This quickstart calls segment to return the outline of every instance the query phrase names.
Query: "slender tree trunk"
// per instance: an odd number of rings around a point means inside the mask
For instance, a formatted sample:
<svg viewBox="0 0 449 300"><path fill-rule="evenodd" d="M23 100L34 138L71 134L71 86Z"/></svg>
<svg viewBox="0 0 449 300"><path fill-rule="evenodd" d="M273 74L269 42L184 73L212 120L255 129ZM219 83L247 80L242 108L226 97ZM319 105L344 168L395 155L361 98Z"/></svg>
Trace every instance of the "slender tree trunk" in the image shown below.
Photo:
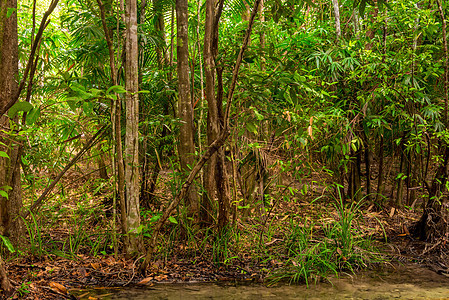
<svg viewBox="0 0 449 300"><path fill-rule="evenodd" d="M115 178L114 182L115 184L115 190L113 202L113 225L115 228L116 214L116 201L119 197L121 220L122 235L126 236L128 229L125 198L125 175L123 159L123 153L121 131L121 98L119 94L115 94L115 100L111 100L111 121L112 125L113 149L112 157L113 171ZM100 10L101 19L104 32L108 48L112 85L118 85L118 79L115 60L112 37L106 23L106 18L104 6L101 0L97 0ZM114 243L116 239L114 235Z"/></svg>
<svg viewBox="0 0 449 300"><path fill-rule="evenodd" d="M365 49L370 50L372 49L373 45L373 40L375 36L375 31L373 27L376 21L378 14L377 0L374 0L374 9L370 14L370 20L371 26L369 30L367 30L366 35L369 41L365 46Z"/></svg>
<svg viewBox="0 0 449 300"><path fill-rule="evenodd" d="M384 139L383 135L381 135L379 147L379 152L378 159L379 157L378 174L377 190L376 201L374 202L379 203L380 201L385 187L384 180Z"/></svg>
<svg viewBox="0 0 449 300"><path fill-rule="evenodd" d="M213 48L215 9L215 0L206 0L206 17L205 24L204 47L204 55L203 53L205 68L204 66L205 86L205 98L208 104L207 125L207 140L209 146L218 136L220 131L218 119L218 108L215 93L215 58L214 54L217 51ZM213 207L212 202L214 201L216 192L215 174L217 162L217 155L214 153L207 163L206 167L203 174L204 176L203 182L206 193L203 198L201 216L201 221L205 224L211 224L213 220Z"/></svg>
<svg viewBox="0 0 449 300"><path fill-rule="evenodd" d="M446 127L448 126L448 87L449 81L448 83L449 69L448 48L446 35L447 33L446 26L446 22L444 12L440 0L436 0L442 23L442 36L443 40L444 60L444 100L445 98L444 107L444 117L443 117Z"/></svg>
<svg viewBox="0 0 449 300"><path fill-rule="evenodd" d="M359 15L358 8L354 8L353 13L353 24L354 36L357 38L359 38L360 26L360 20Z"/></svg>
<svg viewBox="0 0 449 300"><path fill-rule="evenodd" d="M332 0L333 7L334 13L335 22L336 34L336 40L339 41L341 37L341 32L340 17L339 4L338 0Z"/></svg>
<svg viewBox="0 0 449 300"><path fill-rule="evenodd" d="M259 6L259 18L261 25L260 36L259 38L261 54L260 65L261 70L264 71L265 69L265 63L266 63L264 54L266 42L265 31L264 25L265 21L264 8L264 0L261 0L261 2Z"/></svg>
<svg viewBox="0 0 449 300"><path fill-rule="evenodd" d="M364 143L364 153L365 167L366 193L366 197L369 202L371 199L371 163L370 156L369 143L368 138L363 130L362 131Z"/></svg>
<svg viewBox="0 0 449 300"><path fill-rule="evenodd" d="M403 152L403 147L401 147L401 155L399 171L400 175L401 175L397 182L397 189L396 204L400 207L402 206L403 202L403 195L404 181L403 177L404 177L405 156Z"/></svg>
<svg viewBox="0 0 449 300"><path fill-rule="evenodd" d="M139 191L139 171L138 134L139 112L138 81L138 51L137 20L137 0L126 0L126 39L125 84L127 92L126 97L126 124L125 147L125 172L126 194L126 208L128 228L126 251L128 255L133 255L142 251L142 238L138 231L140 224Z"/></svg>
<svg viewBox="0 0 449 300"><path fill-rule="evenodd" d="M195 152L194 137L193 114L193 109L190 94L189 69L188 29L188 0L176 0L177 29L177 62L178 84L178 113L182 123L180 130L178 152L179 150L181 169L183 173L188 174L189 170L193 165ZM192 186L189 190L188 197L186 197L185 202L190 215L195 215L199 212L199 207L197 190Z"/></svg>

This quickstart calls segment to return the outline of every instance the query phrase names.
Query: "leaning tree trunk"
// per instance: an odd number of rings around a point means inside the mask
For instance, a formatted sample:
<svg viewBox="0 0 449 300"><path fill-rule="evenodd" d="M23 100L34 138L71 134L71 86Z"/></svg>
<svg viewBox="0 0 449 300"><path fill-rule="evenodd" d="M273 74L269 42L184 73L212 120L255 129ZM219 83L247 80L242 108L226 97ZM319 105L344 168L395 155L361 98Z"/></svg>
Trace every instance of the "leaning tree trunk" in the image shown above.
<svg viewBox="0 0 449 300"><path fill-rule="evenodd" d="M126 51L125 72L125 84L127 92L126 97L126 124L125 147L125 173L126 195L126 209L128 226L128 232L126 249L127 255L133 255L140 252L142 247L142 238L138 231L140 224L139 193L139 173L138 132L139 113L138 90L138 51L137 20L137 0L128 0L126 3L126 41L125 47Z"/></svg>

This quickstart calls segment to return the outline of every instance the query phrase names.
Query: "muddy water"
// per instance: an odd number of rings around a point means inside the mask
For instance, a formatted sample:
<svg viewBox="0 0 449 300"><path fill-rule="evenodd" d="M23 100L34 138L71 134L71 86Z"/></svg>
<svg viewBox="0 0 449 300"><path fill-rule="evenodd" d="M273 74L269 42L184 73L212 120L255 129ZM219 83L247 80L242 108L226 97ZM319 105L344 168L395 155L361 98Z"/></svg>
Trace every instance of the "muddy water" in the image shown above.
<svg viewBox="0 0 449 300"><path fill-rule="evenodd" d="M142 288L108 289L96 289L72 291L72 293L84 299L91 297L101 299L132 299L141 300L164 299L179 299L183 300L200 299L305 299L368 299L372 300L391 299L449 299L449 278L422 267L414 266L400 267L386 271L369 271L362 274L331 279L332 284L326 283L313 284L307 288L301 285L280 285L272 287L267 287L262 285L222 284L209 283L193 284L157 284L150 287Z"/></svg>

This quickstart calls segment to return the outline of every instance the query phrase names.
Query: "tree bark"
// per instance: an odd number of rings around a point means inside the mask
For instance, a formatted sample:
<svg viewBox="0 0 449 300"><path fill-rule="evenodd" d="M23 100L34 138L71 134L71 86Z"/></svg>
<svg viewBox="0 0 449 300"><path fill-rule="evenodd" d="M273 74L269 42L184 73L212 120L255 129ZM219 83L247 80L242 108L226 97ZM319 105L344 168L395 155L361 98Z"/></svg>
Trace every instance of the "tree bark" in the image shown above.
<svg viewBox="0 0 449 300"><path fill-rule="evenodd" d="M20 151L18 143L14 139L14 135L6 133L10 127L8 116L0 115L0 123L3 129L0 136L0 140L3 144L0 147L0 151L4 151L8 154L8 158L0 157L0 186L2 190L8 193L8 197L0 197L0 234L8 236L13 244L18 245L23 234L23 224L19 217L22 206L21 188L20 179ZM7 111L7 106L11 103L15 103L17 99L18 89L18 45L17 22L17 13L16 15L17 4L17 0L2 0L0 3L0 107L2 111ZM9 17L6 13L12 9L12 13Z"/></svg>
<svg viewBox="0 0 449 300"><path fill-rule="evenodd" d="M339 4L338 0L332 0L333 7L334 13L335 22L336 36L336 40L339 41L341 37L341 32L340 17Z"/></svg>
<svg viewBox="0 0 449 300"><path fill-rule="evenodd" d="M204 42L204 52L203 56L205 65L204 69L205 83L205 98L208 104L207 125L207 142L209 146L218 136L220 132L218 117L218 107L215 94L215 53L218 52L214 48L215 3L215 0L205 0L206 12ZM201 222L205 224L212 224L213 220L213 207L212 203L215 198L216 190L215 173L217 162L217 155L213 154L209 160L204 171L203 176L204 187L206 192L202 199Z"/></svg>
<svg viewBox="0 0 449 300"><path fill-rule="evenodd" d="M142 250L142 238L138 231L140 224L139 191L139 173L138 132L139 113L138 84L138 43L137 28L137 0L126 0L126 13L125 18L126 22L126 37L125 46L126 52L125 71L126 103L126 124L125 147L125 173L126 195L126 203L127 223L128 231L126 241L126 253L129 255L134 255L138 253Z"/></svg>
<svg viewBox="0 0 449 300"><path fill-rule="evenodd" d="M448 125L448 87L449 81L448 83L449 69L448 48L446 34L447 34L446 27L446 22L444 12L440 0L436 0L442 23L442 36L443 40L444 60L444 100L445 98L444 107L444 118L443 116L444 123L447 128Z"/></svg>
<svg viewBox="0 0 449 300"><path fill-rule="evenodd" d="M0 296L4 294L5 298L9 296L10 295L12 291L12 287L9 280L7 275L6 268L5 264L1 256L0 254Z"/></svg>
<svg viewBox="0 0 449 300"><path fill-rule="evenodd" d="M189 70L188 28L188 0L176 0L177 31L177 62L178 84L178 112L179 116L182 121L179 137L179 143L178 150L180 159L181 171L185 174L189 174L189 168L193 167L195 151L194 138L193 110L190 91ZM199 210L198 195L195 188L191 187L185 200L186 207L190 216L196 216Z"/></svg>

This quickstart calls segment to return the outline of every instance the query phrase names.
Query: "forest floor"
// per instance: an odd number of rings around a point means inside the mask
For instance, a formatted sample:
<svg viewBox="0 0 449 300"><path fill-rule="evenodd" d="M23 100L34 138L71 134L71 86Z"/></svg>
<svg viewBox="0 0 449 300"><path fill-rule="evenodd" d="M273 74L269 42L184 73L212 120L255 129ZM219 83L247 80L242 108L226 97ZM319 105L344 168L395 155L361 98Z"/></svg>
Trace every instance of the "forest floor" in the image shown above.
<svg viewBox="0 0 449 300"><path fill-rule="evenodd" d="M160 244L165 245L149 268L145 274L138 273L138 265L143 257L127 259L122 255L114 255L112 249L111 232L105 233L105 228L110 228L109 208L105 207L101 200L101 192L97 196L83 197L83 186L88 180L78 180L76 189L71 188L69 183L80 177L73 173L66 178L66 184L46 206L27 223L29 245L27 250L8 258L7 263L7 271L16 290L11 299L78 299L70 294L70 290L88 287L105 287L149 286L163 282L200 282L239 281L263 283L272 272L282 267L284 263L273 253L280 251L278 245L283 238L279 231L287 230L292 221L299 220L311 223L318 233L314 239L320 239L320 225L338 218L336 208L324 200L307 202L304 198L291 201L280 201L264 221L259 223L249 218L234 222L234 237L239 239L238 248L234 244L229 256L221 257L222 263L213 263L214 245L210 244L204 245L201 239L207 240L204 232L188 238L179 224L168 223ZM444 276L449 274L446 264L446 245L430 245L413 239L407 229L419 218L419 210L399 209L386 204L381 206L369 205L361 207L360 217L355 224L364 235L372 237L381 253L383 260L373 265L382 268L393 268L398 264L418 264ZM157 214L153 211L148 211L142 215L144 222L150 223L151 218ZM263 245L262 253L255 244ZM260 228L269 234L260 235ZM171 248L169 252L162 250L163 248ZM74 191L71 195L67 190Z"/></svg>

